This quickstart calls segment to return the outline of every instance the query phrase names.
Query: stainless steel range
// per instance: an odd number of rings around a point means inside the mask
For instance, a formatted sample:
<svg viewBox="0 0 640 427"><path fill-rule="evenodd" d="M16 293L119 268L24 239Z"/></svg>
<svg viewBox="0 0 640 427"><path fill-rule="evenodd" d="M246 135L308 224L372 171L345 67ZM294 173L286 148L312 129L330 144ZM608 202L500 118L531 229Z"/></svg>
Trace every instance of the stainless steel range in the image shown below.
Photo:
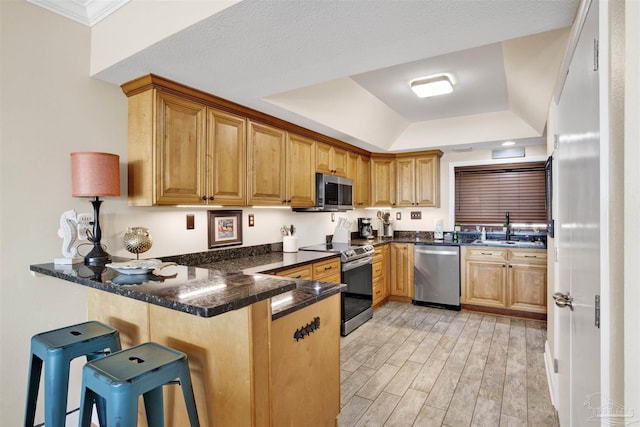
<svg viewBox="0 0 640 427"><path fill-rule="evenodd" d="M347 285L346 291L341 294L341 335L345 336L373 317L372 267L372 255L375 250L371 244L359 245L351 245L344 243L329 243L299 248L299 250L339 253L341 258L341 282Z"/></svg>

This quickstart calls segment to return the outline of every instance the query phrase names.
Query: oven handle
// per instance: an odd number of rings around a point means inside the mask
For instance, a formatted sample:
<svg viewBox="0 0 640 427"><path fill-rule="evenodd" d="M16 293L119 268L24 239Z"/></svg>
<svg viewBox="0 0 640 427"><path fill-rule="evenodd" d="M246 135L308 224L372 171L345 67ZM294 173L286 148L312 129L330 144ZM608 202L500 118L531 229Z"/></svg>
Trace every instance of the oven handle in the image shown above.
<svg viewBox="0 0 640 427"><path fill-rule="evenodd" d="M367 264L372 264L372 257L364 257L359 259L345 263L343 263L341 267L341 271L345 272L348 271L358 268Z"/></svg>

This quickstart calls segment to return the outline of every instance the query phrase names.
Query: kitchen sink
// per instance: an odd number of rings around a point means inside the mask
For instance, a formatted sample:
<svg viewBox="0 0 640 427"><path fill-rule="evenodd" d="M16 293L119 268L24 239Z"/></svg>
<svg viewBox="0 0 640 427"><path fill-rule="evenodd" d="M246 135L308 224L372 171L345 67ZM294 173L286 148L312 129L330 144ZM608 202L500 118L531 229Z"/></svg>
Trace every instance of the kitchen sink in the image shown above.
<svg viewBox="0 0 640 427"><path fill-rule="evenodd" d="M472 245L483 246L513 247L518 248L545 248L544 242L540 241L531 242L529 241L498 240L483 240L477 239L471 243Z"/></svg>

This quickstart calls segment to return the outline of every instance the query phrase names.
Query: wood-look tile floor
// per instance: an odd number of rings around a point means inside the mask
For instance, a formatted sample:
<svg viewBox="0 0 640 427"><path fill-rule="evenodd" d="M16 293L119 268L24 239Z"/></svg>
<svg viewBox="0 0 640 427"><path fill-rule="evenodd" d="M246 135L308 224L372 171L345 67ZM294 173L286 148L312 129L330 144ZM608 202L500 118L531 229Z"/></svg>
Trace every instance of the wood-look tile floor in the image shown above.
<svg viewBox="0 0 640 427"><path fill-rule="evenodd" d="M341 338L341 411L338 421L339 427L358 426L414 426L557 426L557 416L550 400L543 354L546 337L546 323L475 313L454 311L390 302L376 311L373 318L346 337Z"/></svg>

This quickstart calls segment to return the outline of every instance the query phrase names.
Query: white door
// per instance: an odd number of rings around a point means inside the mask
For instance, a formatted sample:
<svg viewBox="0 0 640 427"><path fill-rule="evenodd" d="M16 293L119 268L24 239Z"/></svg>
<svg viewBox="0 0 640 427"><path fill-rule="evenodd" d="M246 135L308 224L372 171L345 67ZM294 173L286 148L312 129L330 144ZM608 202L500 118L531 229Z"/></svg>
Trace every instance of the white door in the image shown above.
<svg viewBox="0 0 640 427"><path fill-rule="evenodd" d="M597 417L601 408L600 397L600 331L595 325L595 298L600 292L600 196L599 81L598 71L594 71L594 42L598 37L598 1L593 1L591 5L571 63L568 76L558 104L557 115L558 147L555 154L558 185L558 212L555 216L558 252L558 269L559 279L555 290L568 294L572 299L572 307L556 308L558 372L558 411L561 427L592 425L598 425L601 421Z"/></svg>

